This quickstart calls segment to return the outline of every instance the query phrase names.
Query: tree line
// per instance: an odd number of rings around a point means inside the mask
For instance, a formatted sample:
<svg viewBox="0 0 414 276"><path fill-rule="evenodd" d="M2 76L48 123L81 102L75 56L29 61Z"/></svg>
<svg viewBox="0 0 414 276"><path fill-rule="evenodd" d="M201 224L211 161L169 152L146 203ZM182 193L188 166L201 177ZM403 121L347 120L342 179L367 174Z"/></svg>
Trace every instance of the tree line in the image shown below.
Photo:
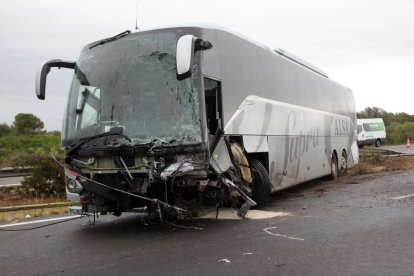
<svg viewBox="0 0 414 276"><path fill-rule="evenodd" d="M0 124L0 136L27 135L35 134L37 133L41 133L43 128L44 128L44 124L39 118L32 114L26 113L18 113L15 117L13 124L9 126L6 123Z"/></svg>
<svg viewBox="0 0 414 276"><path fill-rule="evenodd" d="M414 140L414 116L403 112L395 113L388 112L381 108L377 107L366 107L363 111L357 112L357 119L372 118L382 118L386 127L387 138L388 144L401 144L405 143L408 138Z"/></svg>

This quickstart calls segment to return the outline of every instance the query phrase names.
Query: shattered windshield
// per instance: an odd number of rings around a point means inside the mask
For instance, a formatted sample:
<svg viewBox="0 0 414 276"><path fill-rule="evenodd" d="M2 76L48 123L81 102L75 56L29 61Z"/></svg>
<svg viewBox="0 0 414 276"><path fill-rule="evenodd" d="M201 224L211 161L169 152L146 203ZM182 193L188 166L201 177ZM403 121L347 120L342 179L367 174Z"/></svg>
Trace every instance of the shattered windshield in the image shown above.
<svg viewBox="0 0 414 276"><path fill-rule="evenodd" d="M197 68L193 65L193 77L179 81L176 77L176 66L175 57L177 36L172 32L153 32L132 34L119 40L89 49L87 45L82 52L77 64L70 91L65 115L62 135L63 143L108 132L115 127L121 127L124 134L131 138L134 144L148 143L153 141L191 143L201 143L201 131L199 118L198 93L196 84Z"/></svg>

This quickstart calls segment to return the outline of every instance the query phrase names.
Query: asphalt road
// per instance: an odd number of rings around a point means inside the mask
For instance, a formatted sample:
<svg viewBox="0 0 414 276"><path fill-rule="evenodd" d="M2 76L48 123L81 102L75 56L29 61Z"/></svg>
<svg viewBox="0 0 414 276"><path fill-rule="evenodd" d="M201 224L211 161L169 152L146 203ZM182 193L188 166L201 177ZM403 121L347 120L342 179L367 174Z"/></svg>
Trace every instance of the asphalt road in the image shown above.
<svg viewBox="0 0 414 276"><path fill-rule="evenodd" d="M183 229L160 223L145 226L133 215L117 217L107 216L100 217L94 226L89 226L87 218L76 220L31 231L15 232L0 232L0 270L3 275L197 275L414 275L414 196L414 171L376 174L335 181L316 180L275 195L263 212L251 212L248 220L221 219L217 221L208 218L181 224L204 228L200 230ZM232 216L223 211L222 216Z"/></svg>
<svg viewBox="0 0 414 276"><path fill-rule="evenodd" d="M0 178L0 187L9 187L20 186L22 181L24 180L24 177L22 176L19 176L15 177L4 177Z"/></svg>
<svg viewBox="0 0 414 276"><path fill-rule="evenodd" d="M383 146L382 146L378 149L383 149L392 151L397 152L403 154L413 155L414 153L414 145L412 145L410 144L409 146L405 145L393 145L387 146L389 145Z"/></svg>

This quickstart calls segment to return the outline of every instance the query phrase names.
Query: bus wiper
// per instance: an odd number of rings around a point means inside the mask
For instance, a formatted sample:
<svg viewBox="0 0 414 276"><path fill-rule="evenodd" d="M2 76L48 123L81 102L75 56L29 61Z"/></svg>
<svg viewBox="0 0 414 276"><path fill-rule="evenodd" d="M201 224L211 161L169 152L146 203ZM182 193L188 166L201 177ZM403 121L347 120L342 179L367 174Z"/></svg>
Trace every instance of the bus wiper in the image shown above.
<svg viewBox="0 0 414 276"><path fill-rule="evenodd" d="M114 41L115 41L130 34L131 32L132 31L129 30L125 31L112 37L104 39L95 44L90 46L89 49L91 49L98 46Z"/></svg>
<svg viewBox="0 0 414 276"><path fill-rule="evenodd" d="M118 136L126 139L132 142L132 139L129 137L123 134L117 129L113 131L106 132L92 136L81 139L81 141L76 144L72 145L71 145L66 154L67 155L69 155L79 148L83 145L89 142L97 139L100 138L113 135L117 135Z"/></svg>

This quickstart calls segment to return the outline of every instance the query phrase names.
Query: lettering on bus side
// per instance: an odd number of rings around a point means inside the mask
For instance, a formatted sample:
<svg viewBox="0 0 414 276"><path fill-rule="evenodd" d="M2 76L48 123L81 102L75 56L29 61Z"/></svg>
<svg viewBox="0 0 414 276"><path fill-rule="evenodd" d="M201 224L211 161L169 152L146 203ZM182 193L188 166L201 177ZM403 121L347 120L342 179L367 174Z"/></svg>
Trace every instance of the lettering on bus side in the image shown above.
<svg viewBox="0 0 414 276"><path fill-rule="evenodd" d="M334 135L337 136L344 136L349 134L350 126L348 120L342 119L336 119L335 122L335 128Z"/></svg>
<svg viewBox="0 0 414 276"><path fill-rule="evenodd" d="M291 111L288 116L286 127L285 157L284 162L284 166L283 171L286 172L288 163L297 162L296 168L296 172L295 177L297 177L299 173L301 157L305 155L309 150L311 148L316 148L319 144L319 128L317 127L307 130L309 131L304 132L300 129L299 135L292 135L292 133L295 133L296 123L296 115L294 111Z"/></svg>

